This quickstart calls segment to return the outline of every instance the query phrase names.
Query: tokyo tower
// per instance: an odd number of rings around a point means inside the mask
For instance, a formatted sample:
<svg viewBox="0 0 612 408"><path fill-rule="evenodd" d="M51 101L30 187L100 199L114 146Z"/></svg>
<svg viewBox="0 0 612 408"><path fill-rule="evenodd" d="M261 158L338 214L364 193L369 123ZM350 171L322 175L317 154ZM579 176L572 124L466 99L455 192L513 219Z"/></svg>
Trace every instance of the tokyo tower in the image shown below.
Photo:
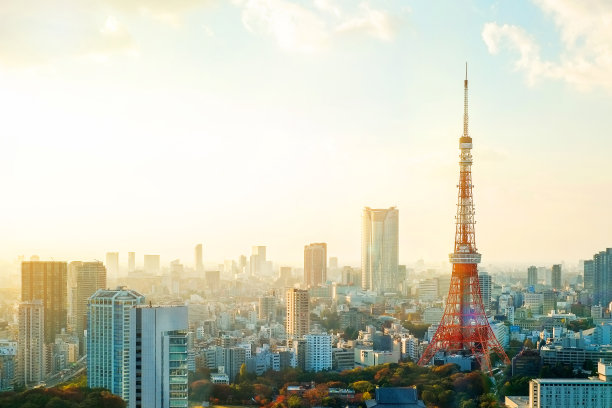
<svg viewBox="0 0 612 408"><path fill-rule="evenodd" d="M452 275L444 313L436 332L418 363L425 366L438 352L468 356L474 356L479 363L481 371L491 372L491 354L495 352L504 363L510 363L506 354L490 327L483 305L478 277L477 265L482 257L477 251L475 240L474 215L471 168L472 164L472 140L468 131L468 84L466 63L466 77L464 83L464 112L463 135L459 138L460 158L459 163L460 171L454 252L448 256L452 267Z"/></svg>

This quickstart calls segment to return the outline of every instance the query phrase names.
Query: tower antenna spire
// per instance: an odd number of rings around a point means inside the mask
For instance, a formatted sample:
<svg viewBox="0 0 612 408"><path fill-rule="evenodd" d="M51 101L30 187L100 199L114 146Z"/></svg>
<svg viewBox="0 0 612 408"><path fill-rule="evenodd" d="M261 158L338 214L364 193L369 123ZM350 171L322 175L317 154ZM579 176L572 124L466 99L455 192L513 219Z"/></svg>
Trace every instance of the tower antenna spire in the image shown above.
<svg viewBox="0 0 612 408"><path fill-rule="evenodd" d="M463 133L463 137L467 137L469 136L468 131L468 86L467 67L467 63L466 61L465 68L464 93L464 114Z"/></svg>

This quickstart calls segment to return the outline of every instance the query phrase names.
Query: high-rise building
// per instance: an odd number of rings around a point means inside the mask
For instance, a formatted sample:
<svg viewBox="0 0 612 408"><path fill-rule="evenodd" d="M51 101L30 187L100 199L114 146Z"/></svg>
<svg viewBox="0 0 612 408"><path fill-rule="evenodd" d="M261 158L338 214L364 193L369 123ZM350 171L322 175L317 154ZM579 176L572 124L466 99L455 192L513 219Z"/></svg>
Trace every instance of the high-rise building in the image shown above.
<svg viewBox="0 0 612 408"><path fill-rule="evenodd" d="M250 257L250 276L261 276L267 274L266 246L252 246L252 254Z"/></svg>
<svg viewBox="0 0 612 408"><path fill-rule="evenodd" d="M329 269L332 270L337 269L338 267L338 258L336 257L330 257L329 260Z"/></svg>
<svg viewBox="0 0 612 408"><path fill-rule="evenodd" d="M546 315L550 313L555 311L557 307L557 296L556 292L550 290L546 290L548 291L543 292L543 309L542 313Z"/></svg>
<svg viewBox="0 0 612 408"><path fill-rule="evenodd" d="M286 304L287 308L286 321L286 334L288 340L295 339L300 339L310 332L310 320L309 297L308 291L292 288L287 290L286 295Z"/></svg>
<svg viewBox="0 0 612 408"><path fill-rule="evenodd" d="M594 255L593 260L593 304L608 305L612 300L612 248L608 248L604 251L602 251Z"/></svg>
<svg viewBox="0 0 612 408"><path fill-rule="evenodd" d="M328 370L331 370L332 366L332 340L331 335L325 334L309 334L305 336L306 343L305 358L305 367L306 371L316 372Z"/></svg>
<svg viewBox="0 0 612 408"><path fill-rule="evenodd" d="M482 300L484 306L486 311L490 311L491 295L491 286L492 288L491 280L491 276L485 271L478 271L478 278Z"/></svg>
<svg viewBox="0 0 612 408"><path fill-rule="evenodd" d="M201 243L195 246L195 269L197 273L203 273L204 271L203 258L203 247Z"/></svg>
<svg viewBox="0 0 612 408"><path fill-rule="evenodd" d="M124 288L119 288L115 290L98 290L90 298L88 304L87 362L87 379L89 388L105 388L129 402L130 398L130 377L136 374L131 372L129 363L132 352L131 345L132 328L130 322L130 312L133 307L144 303L145 299L140 293Z"/></svg>
<svg viewBox="0 0 612 408"><path fill-rule="evenodd" d="M44 342L44 327L45 323L44 314L44 303L40 300L33 300L20 303L18 319L19 323L16 384L26 386L30 386L37 385L45 380L47 372L47 362L46 353L47 347Z"/></svg>
<svg viewBox="0 0 612 408"><path fill-rule="evenodd" d="M146 274L155 275L159 275L161 270L160 265L160 255L144 255L144 271Z"/></svg>
<svg viewBox="0 0 612 408"><path fill-rule="evenodd" d="M561 264L556 264L552 266L551 278L552 282L552 288L556 290L561 290L562 288Z"/></svg>
<svg viewBox="0 0 612 408"><path fill-rule="evenodd" d="M109 280L117 279L119 275L119 252L106 252L106 260L107 276Z"/></svg>
<svg viewBox="0 0 612 408"><path fill-rule="evenodd" d="M154 307L141 305L130 309L130 328L129 381L129 408L153 408L188 407L187 331L188 327L188 314L186 306L164 306Z"/></svg>
<svg viewBox="0 0 612 408"><path fill-rule="evenodd" d="M212 291L213 291L217 290L220 286L220 271L216 270L217 271L206 271L205 274L205 278L207 287Z"/></svg>
<svg viewBox="0 0 612 408"><path fill-rule="evenodd" d="M87 327L87 310L88 299L99 289L106 288L106 269L102 262L97 261L93 262L86 262L74 261L69 264L68 273L68 311L69 309L68 318L72 332L76 334L80 339L83 339L84 331Z"/></svg>
<svg viewBox="0 0 612 408"><path fill-rule="evenodd" d="M275 320L276 312L276 306L277 302L276 297L272 296L264 296L259 298L259 306L258 317L260 320L273 321Z"/></svg>
<svg viewBox="0 0 612 408"><path fill-rule="evenodd" d="M590 291L588 292L593 293L594 289L594 260L585 260L583 268L584 272L583 279L584 285L584 289Z"/></svg>
<svg viewBox="0 0 612 408"><path fill-rule="evenodd" d="M26 302L37 300L41 300L44 308L44 343L49 344L53 343L55 339L55 335L61 332L61 329L67 328L67 262L43 261L22 262L22 280L21 301Z"/></svg>
<svg viewBox="0 0 612 408"><path fill-rule="evenodd" d="M530 266L528 269L527 285L535 287L537 285L538 279L538 274L537 267L535 266Z"/></svg>
<svg viewBox="0 0 612 408"><path fill-rule="evenodd" d="M135 262L135 252L128 252L128 273L132 273L135 272L135 267L136 269Z"/></svg>
<svg viewBox="0 0 612 408"><path fill-rule="evenodd" d="M17 351L17 343L12 341L0 340L0 392L11 391L14 389Z"/></svg>
<svg viewBox="0 0 612 408"><path fill-rule="evenodd" d="M292 268L287 266L281 266L279 269L279 278L284 285L288 284L292 279Z"/></svg>
<svg viewBox="0 0 612 408"><path fill-rule="evenodd" d="M380 293L398 291L398 250L399 246L398 235L398 210L394 207L387 209L373 209L365 207L362 214L362 247L361 251L362 263L362 288Z"/></svg>
<svg viewBox="0 0 612 408"><path fill-rule="evenodd" d="M223 368L224 372L228 375L230 381L234 382L240 371L241 366L246 363L246 350L242 347L219 347L216 351L216 361L218 366Z"/></svg>
<svg viewBox="0 0 612 408"><path fill-rule="evenodd" d="M313 243L304 247L304 282L307 287L315 287L320 286L327 281L327 243Z"/></svg>

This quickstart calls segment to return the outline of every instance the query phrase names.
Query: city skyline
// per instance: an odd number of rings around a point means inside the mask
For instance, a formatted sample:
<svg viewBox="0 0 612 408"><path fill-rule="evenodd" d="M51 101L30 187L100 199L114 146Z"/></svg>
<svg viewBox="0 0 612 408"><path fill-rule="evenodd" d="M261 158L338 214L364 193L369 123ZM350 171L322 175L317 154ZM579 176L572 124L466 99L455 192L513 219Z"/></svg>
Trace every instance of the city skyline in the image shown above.
<svg viewBox="0 0 612 408"><path fill-rule="evenodd" d="M612 197L605 187L612 181L612 166L605 154L611 149L610 82L605 73L609 30L598 16L612 14L612 6L599 1L591 8L562 0L487 4L445 2L446 13L438 13L434 5L411 2L285 1L184 1L179 4L104 1L77 6L66 12L39 2L7 6L0 22L12 42L0 48L0 104L3 114L0 182L7 197L0 205L4 233L0 240L0 259L11 261L19 255L37 254L43 259L99 259L107 252L161 253L163 259L192 260L194 243L202 242L211 258L221 262L247 253L252 245L267 245L270 260L299 265L305 243L327 242L330 254L355 265L359 260L359 213L364 206L401 209L399 263L417 260L443 261L454 237L447 230L454 214L454 141L461 130L457 80L469 60L472 93L473 133L480 141L473 151L481 166L475 171L479 240L484 262L559 263L591 258L596 249L610 246L607 235L611 225L606 216ZM25 24L32 15L39 25ZM58 22L67 29L54 30Z"/></svg>

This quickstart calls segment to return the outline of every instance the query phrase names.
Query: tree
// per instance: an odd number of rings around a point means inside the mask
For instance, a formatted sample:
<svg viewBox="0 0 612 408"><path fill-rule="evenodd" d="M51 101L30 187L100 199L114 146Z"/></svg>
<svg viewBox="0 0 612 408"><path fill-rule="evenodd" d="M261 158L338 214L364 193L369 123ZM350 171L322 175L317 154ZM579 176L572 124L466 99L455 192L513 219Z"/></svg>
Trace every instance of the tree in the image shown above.
<svg viewBox="0 0 612 408"><path fill-rule="evenodd" d="M302 402L299 396L295 395L293 395L288 399L287 403L289 408L297 408L301 407L301 402Z"/></svg>

